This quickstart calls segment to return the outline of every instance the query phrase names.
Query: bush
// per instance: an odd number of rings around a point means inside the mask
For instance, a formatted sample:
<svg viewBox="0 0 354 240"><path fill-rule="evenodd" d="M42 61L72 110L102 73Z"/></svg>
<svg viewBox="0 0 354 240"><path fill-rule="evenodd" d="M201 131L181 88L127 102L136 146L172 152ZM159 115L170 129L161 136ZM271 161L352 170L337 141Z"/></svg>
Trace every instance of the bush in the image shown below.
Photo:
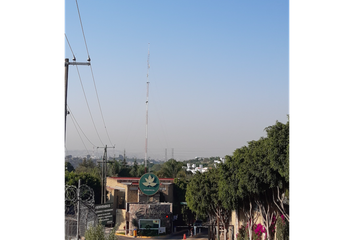
<svg viewBox="0 0 354 240"><path fill-rule="evenodd" d="M276 224L276 236L277 240L289 240L289 222L287 221L283 215L279 216L278 216Z"/></svg>
<svg viewBox="0 0 354 240"><path fill-rule="evenodd" d="M262 234L265 233L266 235L266 232L265 227L261 224L257 224L259 225L253 225L252 236L252 240L262 240ZM248 226L241 226L241 228L239 228L239 231L237 235L236 234L236 239L239 240L249 240Z"/></svg>
<svg viewBox="0 0 354 240"><path fill-rule="evenodd" d="M86 232L85 233L85 240L114 240L118 239L118 237L114 235L116 231L118 226L116 225L111 231L107 237L105 237L105 231L104 226L100 223L96 225L98 226L90 226Z"/></svg>
<svg viewBox="0 0 354 240"><path fill-rule="evenodd" d="M262 224L257 224L259 225L254 225L253 230L253 239L256 240L262 240L262 234L265 233L265 237L266 239L267 235L265 228Z"/></svg>
<svg viewBox="0 0 354 240"><path fill-rule="evenodd" d="M239 228L238 233L236 236L236 239L239 240L246 240L246 230L245 226L241 226L241 228Z"/></svg>

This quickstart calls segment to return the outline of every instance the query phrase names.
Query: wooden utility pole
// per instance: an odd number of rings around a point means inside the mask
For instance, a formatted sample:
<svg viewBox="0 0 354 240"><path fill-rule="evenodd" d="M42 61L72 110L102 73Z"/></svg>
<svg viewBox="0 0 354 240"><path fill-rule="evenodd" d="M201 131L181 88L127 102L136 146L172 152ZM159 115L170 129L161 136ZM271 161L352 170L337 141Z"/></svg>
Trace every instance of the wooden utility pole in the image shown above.
<svg viewBox="0 0 354 240"><path fill-rule="evenodd" d="M68 92L68 85L69 69L69 65L85 65L89 66L92 64L89 62L84 63L74 62L69 62L69 59L67 58L66 57L62 63L62 93L63 91L62 100L63 105L62 112L62 124L63 122L62 129L62 141L63 155L64 157L65 140L66 120L66 116L68 112L67 108Z"/></svg>
<svg viewBox="0 0 354 240"><path fill-rule="evenodd" d="M107 148L115 148L115 146L111 147L107 147L107 144L105 147L101 147L102 148L104 148L104 152L103 159L102 161L97 161L98 163L102 163L102 179L101 196L101 204L102 204L106 203L106 199L105 194L106 186L107 168ZM100 147L99 147L96 148L100 148Z"/></svg>

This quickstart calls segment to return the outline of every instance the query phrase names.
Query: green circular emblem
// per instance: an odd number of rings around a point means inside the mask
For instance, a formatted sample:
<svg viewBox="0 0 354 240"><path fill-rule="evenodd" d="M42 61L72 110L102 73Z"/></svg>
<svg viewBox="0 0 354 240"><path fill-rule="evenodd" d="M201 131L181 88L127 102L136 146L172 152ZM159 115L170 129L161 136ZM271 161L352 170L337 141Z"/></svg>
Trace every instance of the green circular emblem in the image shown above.
<svg viewBox="0 0 354 240"><path fill-rule="evenodd" d="M151 173L146 173L140 178L139 183L139 187L141 192L146 195L154 195L159 190L160 186L160 182L157 176Z"/></svg>

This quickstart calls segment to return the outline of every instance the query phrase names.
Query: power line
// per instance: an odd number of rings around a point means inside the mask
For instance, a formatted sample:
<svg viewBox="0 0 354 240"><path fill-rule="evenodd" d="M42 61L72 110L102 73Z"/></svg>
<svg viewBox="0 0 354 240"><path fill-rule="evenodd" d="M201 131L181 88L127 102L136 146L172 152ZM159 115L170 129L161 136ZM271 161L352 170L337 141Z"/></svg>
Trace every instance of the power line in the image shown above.
<svg viewBox="0 0 354 240"><path fill-rule="evenodd" d="M90 58L88 49L85 36L82 22L81 18L78 4L77 0L75 0L76 2L78 13L79 18L81 26L83 36L87 52L88 56L87 62L88 61L90 61Z"/></svg>
<svg viewBox="0 0 354 240"><path fill-rule="evenodd" d="M64 33L65 36L68 44L73 56L73 61L76 61L76 58L70 44L66 34Z"/></svg>
<svg viewBox="0 0 354 240"><path fill-rule="evenodd" d="M73 121L74 121L74 126L76 122L77 127L78 126L82 133L86 138L92 145L94 147L96 147L95 144L92 143L81 128L74 116L74 115L68 105L69 112L70 110L70 115ZM81 136L80 137L81 139Z"/></svg>
<svg viewBox="0 0 354 240"><path fill-rule="evenodd" d="M92 116L91 112L86 96L82 82L81 77L79 73L79 70L77 66L76 67L78 74L81 85L83 92L87 107L88 107L89 113L93 124L97 135L102 145L104 145L99 135L95 124Z"/></svg>
<svg viewBox="0 0 354 240"><path fill-rule="evenodd" d="M75 119L74 121L74 118L72 114L70 114L70 116L74 124L74 126L83 144L85 148L89 155L89 152L80 134L78 130L76 125L77 124L79 126L77 122L76 121ZM79 127L81 131L83 130ZM70 108L69 111L71 111ZM85 136L87 139L86 135ZM75 123L76 122L76 124Z"/></svg>
<svg viewBox="0 0 354 240"><path fill-rule="evenodd" d="M101 105L99 99L97 90L94 77L93 72L91 64L90 66L91 72L94 85L95 90L98 103L101 115L101 117L103 121L104 127L108 138L111 145L113 146L113 145L109 136L106 126L102 111Z"/></svg>
<svg viewBox="0 0 354 240"><path fill-rule="evenodd" d="M105 130L106 133L110 143L113 147L113 145L109 136L105 122L103 115L102 110L99 99L96 86L94 77L92 67L92 65L90 65L91 72L93 80L95 90L98 103L100 111L104 126ZM88 56L88 60L86 61L90 61L90 57L86 40L84 32L84 30L82 22L81 17L77 0L75 0L76 2L77 9L81 27L84 40Z"/></svg>

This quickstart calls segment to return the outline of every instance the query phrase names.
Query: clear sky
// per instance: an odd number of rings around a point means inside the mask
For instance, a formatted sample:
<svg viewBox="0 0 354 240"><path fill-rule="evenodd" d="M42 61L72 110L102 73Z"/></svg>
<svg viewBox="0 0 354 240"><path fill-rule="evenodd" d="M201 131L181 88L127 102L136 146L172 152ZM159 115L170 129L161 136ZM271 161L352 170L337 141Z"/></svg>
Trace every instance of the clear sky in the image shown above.
<svg viewBox="0 0 354 240"><path fill-rule="evenodd" d="M165 1L78 1L79 9L92 66L93 77L89 66L69 66L68 105L72 114L67 117L67 131L66 148L68 155L75 150L83 150L84 154L102 156L102 149L97 150L97 146L115 145L115 149L108 149L109 155L123 154L124 148L128 157L144 158L145 148L145 137L148 45L150 48L148 150L148 157L165 160L165 148L168 159L172 157L172 148L175 160L185 160L200 156L204 157L232 155L233 151L265 135L264 128L278 121L285 123L289 112L289 2L280 0L260 1ZM65 5L65 33L78 62L86 62L87 54L75 0L66 0ZM72 61L72 53L65 39L65 57ZM102 114L98 106L96 90L101 108ZM76 129L72 116L77 121Z"/></svg>

